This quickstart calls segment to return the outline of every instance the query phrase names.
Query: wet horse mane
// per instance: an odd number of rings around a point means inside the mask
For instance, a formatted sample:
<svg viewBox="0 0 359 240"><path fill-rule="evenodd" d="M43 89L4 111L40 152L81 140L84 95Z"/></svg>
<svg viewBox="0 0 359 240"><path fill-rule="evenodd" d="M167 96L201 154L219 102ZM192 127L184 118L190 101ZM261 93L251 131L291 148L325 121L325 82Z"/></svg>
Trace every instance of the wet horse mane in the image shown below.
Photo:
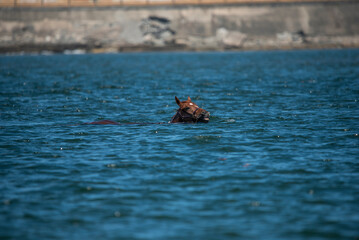
<svg viewBox="0 0 359 240"><path fill-rule="evenodd" d="M177 104L179 107L176 112L168 123L208 123L209 121L210 113L203 109L193 102L192 101L190 97L188 96L187 100L183 101L180 101L175 95L175 100ZM92 125L111 125L138 124L142 125L153 124L165 124L164 122L156 123L140 123L136 122L130 123L121 123L110 120L103 120L99 121L96 121L88 123L83 123L87 125L89 124Z"/></svg>

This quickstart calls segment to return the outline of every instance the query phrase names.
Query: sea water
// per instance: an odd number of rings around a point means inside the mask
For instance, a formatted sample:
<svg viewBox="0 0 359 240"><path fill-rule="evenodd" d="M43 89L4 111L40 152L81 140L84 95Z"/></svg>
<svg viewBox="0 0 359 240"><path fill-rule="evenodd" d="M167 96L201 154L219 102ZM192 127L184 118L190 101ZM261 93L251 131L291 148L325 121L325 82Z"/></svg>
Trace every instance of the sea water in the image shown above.
<svg viewBox="0 0 359 240"><path fill-rule="evenodd" d="M240 239L359 239L359 49L344 50L277 51L206 53L155 53L0 56L0 239ZM209 124L167 124L177 109L175 96L184 101L189 95L194 102L211 113ZM120 125L87 125L81 124L106 119L124 123Z"/></svg>

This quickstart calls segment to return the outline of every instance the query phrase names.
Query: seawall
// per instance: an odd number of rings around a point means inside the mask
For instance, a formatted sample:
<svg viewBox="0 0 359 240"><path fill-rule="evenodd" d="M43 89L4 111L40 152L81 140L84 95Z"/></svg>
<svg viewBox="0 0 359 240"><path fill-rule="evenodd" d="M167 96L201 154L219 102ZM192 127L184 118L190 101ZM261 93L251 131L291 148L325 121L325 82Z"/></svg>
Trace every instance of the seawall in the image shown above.
<svg viewBox="0 0 359 240"><path fill-rule="evenodd" d="M309 48L342 48L359 47L359 2L351 1L325 2L279 3L175 6L110 7L92 8L0 8L0 52L4 53L24 51L28 52L51 51L58 52L77 49L93 52L138 51L155 50L177 50L276 49Z"/></svg>

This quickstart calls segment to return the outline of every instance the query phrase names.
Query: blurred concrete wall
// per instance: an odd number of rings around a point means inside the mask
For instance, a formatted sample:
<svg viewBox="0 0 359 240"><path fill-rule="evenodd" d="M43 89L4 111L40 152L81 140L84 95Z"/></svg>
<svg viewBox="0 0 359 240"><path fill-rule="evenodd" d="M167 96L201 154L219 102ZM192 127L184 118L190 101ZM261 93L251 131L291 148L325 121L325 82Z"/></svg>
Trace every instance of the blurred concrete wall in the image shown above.
<svg viewBox="0 0 359 240"><path fill-rule="evenodd" d="M128 7L100 8L0 8L0 52L33 51L49 50L54 51L63 51L67 49L82 49L95 52L110 51L173 50L211 50L234 49L268 49L301 48L346 47L359 47L359 2L348 2L289 3L233 5L180 6Z"/></svg>

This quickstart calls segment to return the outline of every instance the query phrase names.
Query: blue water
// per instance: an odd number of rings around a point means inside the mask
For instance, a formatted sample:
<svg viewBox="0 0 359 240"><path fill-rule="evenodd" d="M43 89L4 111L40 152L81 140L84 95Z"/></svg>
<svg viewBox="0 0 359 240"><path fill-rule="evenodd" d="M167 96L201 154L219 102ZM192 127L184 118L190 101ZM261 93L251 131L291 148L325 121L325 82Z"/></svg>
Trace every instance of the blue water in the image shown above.
<svg viewBox="0 0 359 240"><path fill-rule="evenodd" d="M21 56L0 56L0 155L0 239L7 239L359 239L359 50L322 50L318 51L283 51L224 53L149 53L81 55ZM107 119L124 123L136 122L145 123L168 122L177 109L174 96L183 100L188 97L212 114L209 124L166 124L80 125L82 123Z"/></svg>

